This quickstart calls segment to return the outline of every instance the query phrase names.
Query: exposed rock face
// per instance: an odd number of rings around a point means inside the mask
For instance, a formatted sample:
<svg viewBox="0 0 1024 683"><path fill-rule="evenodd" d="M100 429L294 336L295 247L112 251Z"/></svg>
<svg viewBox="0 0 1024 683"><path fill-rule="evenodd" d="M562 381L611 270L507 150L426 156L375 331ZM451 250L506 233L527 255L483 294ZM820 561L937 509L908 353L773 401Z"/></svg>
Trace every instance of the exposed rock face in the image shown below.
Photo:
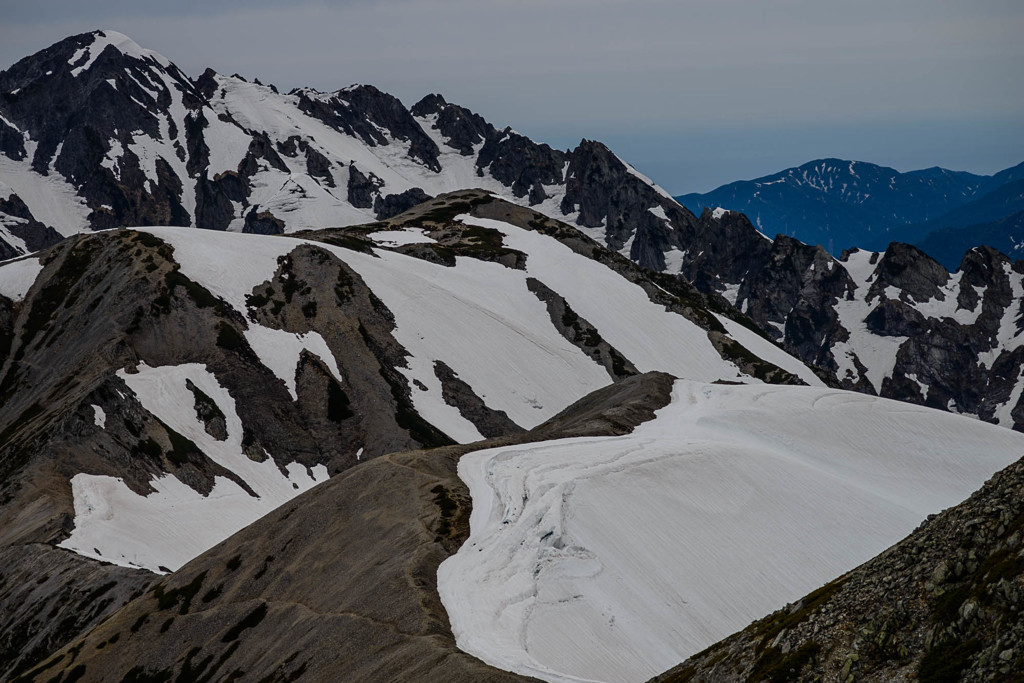
<svg viewBox="0 0 1024 683"><path fill-rule="evenodd" d="M40 221L64 235L83 230L150 224L270 232L299 230L389 218L452 187L450 177L477 177L483 187L584 227L603 227L609 244L648 267L664 268L664 250L680 246L674 231L694 217L627 167L601 144L585 141L575 150L557 151L506 128L499 130L474 113L432 94L407 110L398 99L371 86L354 86L328 94L305 88L283 95L271 88L207 70L193 82L166 59L111 31L74 36L22 61L0 76L1 147L10 159L24 161L26 172L59 177L64 184L60 201L68 207L58 225ZM7 245L18 254L25 249L14 243ZM61 116L43 116L47 110L61 111ZM276 221L259 220L260 215L270 213Z"/></svg>
<svg viewBox="0 0 1024 683"><path fill-rule="evenodd" d="M626 434L670 400L673 378L660 372L630 378L590 395L531 432L463 446L388 455L356 467L300 497L204 554L102 623L90 633L39 664L25 678L76 675L81 681L167 678L217 679L241 676L273 680L329 680L518 681L530 679L490 667L458 650L436 588L437 567L469 536L470 493L455 472L459 456L474 449L555 438ZM387 501L387 514L381 514L381 501Z"/></svg>
<svg viewBox="0 0 1024 683"><path fill-rule="evenodd" d="M0 260L12 258L26 251L38 251L54 245L63 239L62 235L52 228L35 219L28 207L18 195L12 192L6 199L0 199L0 249L5 255ZM15 238L23 243L24 250L5 241L3 232L9 233L8 239Z"/></svg>
<svg viewBox="0 0 1024 683"><path fill-rule="evenodd" d="M369 85L358 85L330 94L324 94L308 89L301 89L294 92L299 97L299 109L334 128L360 138L369 146L386 145L395 140L409 143L407 154L433 172L441 172L438 160L439 148L425 133L398 99ZM388 138L380 129L387 131Z"/></svg>
<svg viewBox="0 0 1024 683"><path fill-rule="evenodd" d="M434 126L446 138L448 146L452 147L465 156L472 156L476 147L495 134L495 129L480 116L460 106L448 103L439 93L426 96L409 110L413 116L421 118L437 116Z"/></svg>
<svg viewBox="0 0 1024 683"><path fill-rule="evenodd" d="M420 188L412 188L400 194L390 194L382 198L378 195L374 205L374 209L379 219L388 219L400 214L432 198Z"/></svg>
<svg viewBox="0 0 1024 683"><path fill-rule="evenodd" d="M811 247L781 234L772 241L759 234L741 213L704 211L692 230L680 239L689 245L681 261L681 272L702 290L720 292L785 347L809 363L836 373L843 387L976 416L1018 429L1024 425L1015 418L1022 397L1013 390L1020 385L1018 321L1024 299L1024 266L989 248L976 248L966 254L957 273L951 274L915 246L894 243L882 254L849 249L836 261L821 247Z"/></svg>
<svg viewBox="0 0 1024 683"><path fill-rule="evenodd" d="M663 683L737 681L892 681L915 680L923 682L1015 680L1024 668L1024 570L1024 461L1019 461L999 473L965 502L929 519L911 535L876 558L791 605L697 655L655 680Z"/></svg>
<svg viewBox="0 0 1024 683"><path fill-rule="evenodd" d="M8 165L52 186L57 212L10 195L0 212L0 257L8 258L82 230L144 224L175 224L267 234L384 220L451 189L451 178L473 178L480 187L568 223L646 268L683 275L702 292L721 294L756 321L766 333L810 363L836 374L847 388L916 401L1013 425L1019 396L1013 352L1019 346L1004 316L1019 300L1017 276L1003 277L1008 260L968 254L959 280L910 246L892 246L872 264L833 260L826 251L783 236L768 240L740 213L705 210L698 219L599 143L585 140L574 150L556 151L507 129L498 129L479 116L434 93L407 110L397 99L370 86L355 86L327 94L304 88L282 96L272 88L207 71L192 82L169 61L112 32L73 36L20 62L0 76L0 142ZM868 185L885 180L871 165L826 165L790 179L822 188L849 172ZM949 188L966 180L933 170L903 177L908 188ZM1009 170L999 176L1006 187L1021 180ZM411 251L447 258L429 247L409 246ZM916 311L887 304L897 299ZM861 186L848 185L853 200ZM974 316L976 300L986 313ZM995 259L989 268L974 262Z"/></svg>

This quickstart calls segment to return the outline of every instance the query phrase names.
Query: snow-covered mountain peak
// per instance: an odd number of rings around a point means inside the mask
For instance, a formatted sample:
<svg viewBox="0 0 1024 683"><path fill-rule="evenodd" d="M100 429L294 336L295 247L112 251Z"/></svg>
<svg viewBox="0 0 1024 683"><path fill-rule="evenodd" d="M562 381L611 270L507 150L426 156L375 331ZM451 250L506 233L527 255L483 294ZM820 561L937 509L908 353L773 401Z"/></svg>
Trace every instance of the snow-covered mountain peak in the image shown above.
<svg viewBox="0 0 1024 683"><path fill-rule="evenodd" d="M72 68L71 75L76 76L83 71L88 70L107 49L111 48L124 57L128 57L144 61L151 61L166 69L172 68L172 63L164 56L152 50L143 48L129 37L121 33L107 29L102 29L86 34L91 40L77 50L69 60L69 64Z"/></svg>

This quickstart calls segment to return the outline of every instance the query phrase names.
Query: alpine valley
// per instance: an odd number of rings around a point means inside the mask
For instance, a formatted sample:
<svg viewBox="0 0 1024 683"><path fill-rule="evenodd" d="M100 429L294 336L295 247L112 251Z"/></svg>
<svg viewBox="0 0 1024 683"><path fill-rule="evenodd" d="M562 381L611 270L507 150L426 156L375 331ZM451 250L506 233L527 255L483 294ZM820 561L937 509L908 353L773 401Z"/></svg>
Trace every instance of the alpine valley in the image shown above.
<svg viewBox="0 0 1024 683"><path fill-rule="evenodd" d="M289 92L208 70L195 78L116 31L97 31L68 38L0 72L0 674L9 681L644 681L661 674L671 680L1005 680L1023 668L1024 564L1024 396L1024 265L991 248L971 248L953 274L916 247L896 241L879 251L847 250L838 258L789 236L764 236L743 214L710 206L696 216L598 141L555 151L432 93L411 107L371 86Z"/></svg>

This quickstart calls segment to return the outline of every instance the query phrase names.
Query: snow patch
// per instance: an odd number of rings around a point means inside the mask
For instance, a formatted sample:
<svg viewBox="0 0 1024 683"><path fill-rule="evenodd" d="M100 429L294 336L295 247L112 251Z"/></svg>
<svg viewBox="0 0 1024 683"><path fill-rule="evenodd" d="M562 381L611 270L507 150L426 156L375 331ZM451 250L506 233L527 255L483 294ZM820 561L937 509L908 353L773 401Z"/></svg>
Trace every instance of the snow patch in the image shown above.
<svg viewBox="0 0 1024 683"><path fill-rule="evenodd" d="M424 230L419 228L401 230L388 230L371 233L369 236L374 242L386 246L401 246L409 244L428 243L436 243L436 240L426 235Z"/></svg>
<svg viewBox="0 0 1024 683"><path fill-rule="evenodd" d="M458 470L472 494L471 536L461 549L438 568L438 588L460 648L494 666L551 681L643 681L876 555L912 531L925 516L960 502L999 469L1015 461L1024 447L1023 434L940 411L839 390L776 386L721 386L682 381L675 384L672 403L627 437L579 438L486 450L462 456Z"/></svg>
<svg viewBox="0 0 1024 683"><path fill-rule="evenodd" d="M297 401L296 380L296 373L301 354L304 350L320 358L327 366L339 383L345 383L334 356L323 337L315 331L299 334L273 329L251 323L249 329L245 330L244 335L247 341L262 363L278 377L283 380L293 399Z"/></svg>
<svg viewBox="0 0 1024 683"><path fill-rule="evenodd" d="M36 256L0 263L0 294L16 302L24 300L29 290L44 267Z"/></svg>

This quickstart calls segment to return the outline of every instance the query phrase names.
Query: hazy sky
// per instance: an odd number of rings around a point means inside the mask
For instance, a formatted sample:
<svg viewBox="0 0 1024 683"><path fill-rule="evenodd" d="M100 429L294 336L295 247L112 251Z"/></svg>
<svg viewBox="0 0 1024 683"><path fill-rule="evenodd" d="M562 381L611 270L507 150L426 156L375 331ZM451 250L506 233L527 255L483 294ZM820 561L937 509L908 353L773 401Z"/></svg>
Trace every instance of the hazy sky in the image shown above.
<svg viewBox="0 0 1024 683"><path fill-rule="evenodd" d="M1021 0L529 0L345 0L283 3L264 0L222 0L211 10L206 1L76 0L0 0L0 69L68 35L98 28L112 28L165 55L193 77L207 67L273 83L283 90L304 84L329 91L354 83L371 83L410 104L434 91L477 112L497 126L509 125L533 138L565 149L583 138L600 139L671 192L705 191L730 180L754 177L826 155L870 161L906 170L934 165L987 173L1024 161L1024 5Z"/></svg>

